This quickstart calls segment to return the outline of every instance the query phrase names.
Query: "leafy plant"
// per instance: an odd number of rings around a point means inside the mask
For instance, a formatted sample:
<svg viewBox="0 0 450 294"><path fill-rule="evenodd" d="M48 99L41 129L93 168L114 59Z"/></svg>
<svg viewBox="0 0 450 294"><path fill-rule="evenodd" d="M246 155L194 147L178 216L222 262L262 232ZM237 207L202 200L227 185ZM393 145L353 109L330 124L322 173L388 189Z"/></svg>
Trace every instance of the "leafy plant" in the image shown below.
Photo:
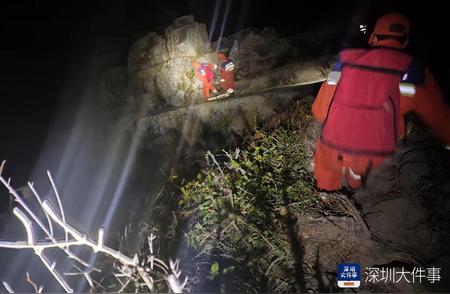
<svg viewBox="0 0 450 294"><path fill-rule="evenodd" d="M306 132L298 122L289 117L283 120L288 124L277 123L276 128L259 130L248 140L248 144L245 148L227 152L221 157L207 153L205 167L196 178L181 187L182 195L178 201L179 215L190 221L186 231L187 243L199 252L197 261L200 265L207 260L209 277L221 281L220 291L291 291L296 289L295 270L295 260L288 231L288 227L296 214L303 213L320 206L314 185L313 178L307 168L310 160L307 154L304 140ZM303 119L307 120L308 116L304 113Z"/></svg>

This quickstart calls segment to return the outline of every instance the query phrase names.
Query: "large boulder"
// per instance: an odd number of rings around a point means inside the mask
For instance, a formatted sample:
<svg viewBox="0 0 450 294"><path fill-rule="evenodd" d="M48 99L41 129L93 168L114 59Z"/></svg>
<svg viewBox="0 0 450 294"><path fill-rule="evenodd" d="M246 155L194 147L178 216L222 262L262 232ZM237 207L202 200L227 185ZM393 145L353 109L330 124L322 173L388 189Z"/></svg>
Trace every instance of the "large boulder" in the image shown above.
<svg viewBox="0 0 450 294"><path fill-rule="evenodd" d="M186 16L176 19L173 24L167 28L165 32L166 48L170 58L193 57L204 54L212 50L208 47L208 37L205 24L194 22L194 17L192 16Z"/></svg>
<svg viewBox="0 0 450 294"><path fill-rule="evenodd" d="M244 78L236 82L237 92L241 95L246 94L263 92L271 89L288 87L292 87L298 85L317 84L325 80L328 62L320 60L315 61L296 63L285 65L264 73L252 78Z"/></svg>
<svg viewBox="0 0 450 294"><path fill-rule="evenodd" d="M237 65L237 79L251 78L267 72L286 63L287 60L292 57L293 49L288 38L280 37L273 28L267 27L261 30L253 29L247 29L226 38L220 39L220 50L229 51L231 57Z"/></svg>
<svg viewBox="0 0 450 294"><path fill-rule="evenodd" d="M135 119L151 112L162 111L175 107L184 107L204 101L195 73L191 65L193 61L207 62L215 64L219 64L214 47L226 51L234 61L236 65L237 82L235 91L237 96L244 96L261 93L269 89L301 83L321 80L325 76L330 58L318 58L314 60L300 59L296 58L298 49L289 38L279 36L275 30L268 27L261 30L250 28L228 37L221 38L219 43L209 44L206 25L196 22L193 16L184 16L177 19L161 34L153 32L146 34L133 44L129 50L124 89L113 99L125 99L126 111L112 110L116 113L122 112L126 115L132 114ZM117 86L110 76L104 79L112 82L111 87L116 88ZM107 92L108 85L104 84L102 92ZM216 70L217 79L220 71ZM121 78L119 85L124 85Z"/></svg>
<svg viewBox="0 0 450 294"><path fill-rule="evenodd" d="M134 43L129 52L128 59L128 74L131 76L147 67L168 61L168 55L165 49L165 42L163 36L156 34L158 33L151 32L146 35L139 40L135 43Z"/></svg>
<svg viewBox="0 0 450 294"><path fill-rule="evenodd" d="M237 99L228 99L213 103L205 103L193 105L189 107L176 109L156 115L151 115L143 117L139 120L139 127L147 137L146 144L149 149L157 145L165 145L181 139L188 143L189 146L195 146L198 141L206 140L208 144L216 144L218 147L220 143L231 139L231 133L244 134L248 132L253 132L258 125L291 103L299 92L293 93L284 93L280 95L273 93L265 95L251 95ZM216 133L216 137L212 137L206 134L205 131ZM305 89L303 95L309 95L310 89Z"/></svg>
<svg viewBox="0 0 450 294"><path fill-rule="evenodd" d="M166 106L183 106L202 99L196 87L194 71L191 66L192 61L196 60L207 62L217 63L216 57L208 43L208 38L206 30L206 25L195 22L193 16L185 16L176 19L172 25L168 27L163 35L155 33L149 33L135 43L131 48L129 53L127 70L128 74L128 86L130 95L129 99L140 112L160 108Z"/></svg>

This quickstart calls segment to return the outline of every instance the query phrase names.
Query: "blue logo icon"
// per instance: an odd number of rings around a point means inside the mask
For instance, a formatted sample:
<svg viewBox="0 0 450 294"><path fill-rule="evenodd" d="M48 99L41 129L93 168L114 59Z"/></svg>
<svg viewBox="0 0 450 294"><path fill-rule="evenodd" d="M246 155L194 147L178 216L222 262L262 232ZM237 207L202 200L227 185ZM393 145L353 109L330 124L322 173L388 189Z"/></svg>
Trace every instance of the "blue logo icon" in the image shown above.
<svg viewBox="0 0 450 294"><path fill-rule="evenodd" d="M341 264L338 264L337 269L337 277L338 287L343 288L358 288L360 285L361 276L361 272L360 265L357 263L345 263Z"/></svg>

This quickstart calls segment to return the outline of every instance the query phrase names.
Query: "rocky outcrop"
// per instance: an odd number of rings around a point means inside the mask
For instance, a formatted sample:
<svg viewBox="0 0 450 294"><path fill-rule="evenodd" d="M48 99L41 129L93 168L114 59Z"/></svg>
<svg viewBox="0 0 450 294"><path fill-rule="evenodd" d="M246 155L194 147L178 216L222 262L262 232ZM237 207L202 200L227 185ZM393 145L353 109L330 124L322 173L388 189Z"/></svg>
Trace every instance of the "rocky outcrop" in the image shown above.
<svg viewBox="0 0 450 294"><path fill-rule="evenodd" d="M133 44L129 52L126 73L126 90L118 91L116 87L122 84L118 69L105 75L102 89L110 105L118 105L118 101L125 100L128 109L124 112L144 132L148 149L160 144L175 144L181 140L188 146L202 145L199 150L209 149L212 144L217 144L222 140L229 141L233 139L232 133L240 134L253 130L259 124L294 100L310 96L314 87L294 87L299 84L322 81L326 75L328 62L326 58L311 61L295 58L297 50L288 38L279 36L273 28L255 29L247 29L229 37L220 39L220 49L226 51L236 64L237 81L234 98L205 103L196 82L196 77L190 63L195 60L218 64L216 53L212 48L217 48L217 43L209 44L205 25L195 22L193 16L186 16L177 19L165 30L164 34L149 33ZM220 138L208 137L208 132L213 132ZM116 84L108 88L108 82Z"/></svg>
<svg viewBox="0 0 450 294"><path fill-rule="evenodd" d="M150 111L167 109L171 107L179 107L203 102L191 63L195 60L218 64L216 54L213 48L217 48L217 43L209 44L205 25L195 22L193 16L185 16L175 20L173 24L166 29L164 34L150 33L141 38L131 47L128 58L127 71L127 101L133 105L133 112L142 114ZM235 63L237 76L236 95L248 95L275 87L322 79L326 68L327 60L317 58L315 62L295 59L296 48L288 38L279 36L273 28L266 28L262 30L248 29L226 38L220 40L220 48L228 53Z"/></svg>
<svg viewBox="0 0 450 294"><path fill-rule="evenodd" d="M325 79L327 68L326 63L325 65L320 61L312 61L308 62L296 63L283 66L276 69L252 78L248 78L237 81L236 85L239 96L257 92L264 91L271 89L289 87L296 85L307 85L321 82Z"/></svg>
<svg viewBox="0 0 450 294"><path fill-rule="evenodd" d="M145 136L145 142L150 149L158 145L164 145L177 144L182 141L189 148L195 148L204 145L198 150L206 150L218 145L233 145L233 134L241 136L247 133L252 133L256 127L276 113L290 105L301 91L304 97L311 95L311 88L303 88L296 91L292 91L281 93L269 93L257 95L251 95L241 98L229 98L212 103L206 103L198 104L165 112L161 114L144 117L139 120L138 126Z"/></svg>
<svg viewBox="0 0 450 294"><path fill-rule="evenodd" d="M272 70L287 63L288 61L293 59L295 51L289 39L284 37L280 37L273 28L267 27L261 30L250 28L220 40L220 48L225 51L229 51L230 57L234 60L238 67L237 74L238 79L252 78Z"/></svg>
<svg viewBox="0 0 450 294"><path fill-rule="evenodd" d="M288 38L279 36L273 28L255 29L247 29L220 40L220 49L227 52L236 64L237 81L234 98L205 103L197 84L194 70L191 65L194 60L218 64L215 50L217 43L209 44L205 25L194 21L194 16L185 16L177 19L161 34L152 32L139 39L130 48L126 68L116 67L107 70L103 76L100 87L100 94L115 121L132 121L131 125L138 125L144 131L148 148L160 144L171 144L183 138L186 145L194 146L207 137L207 132L213 131L227 141L232 139L231 133L240 133L253 130L255 126L263 122L271 115L294 100L310 96L315 87L304 87L299 85L322 81L327 73L329 57L310 59L297 57L298 47ZM219 138L209 138L208 145L220 142Z"/></svg>
<svg viewBox="0 0 450 294"><path fill-rule="evenodd" d="M193 16L187 16L176 19L172 25L168 27L163 35L152 32L140 39L131 47L128 58L127 72L128 76L129 99L139 111L143 109L150 110L164 107L168 105L175 106L187 105L200 99L200 93L196 91L194 73L191 66L192 61L197 60L216 63L218 62L212 49L208 44L206 25L195 22Z"/></svg>

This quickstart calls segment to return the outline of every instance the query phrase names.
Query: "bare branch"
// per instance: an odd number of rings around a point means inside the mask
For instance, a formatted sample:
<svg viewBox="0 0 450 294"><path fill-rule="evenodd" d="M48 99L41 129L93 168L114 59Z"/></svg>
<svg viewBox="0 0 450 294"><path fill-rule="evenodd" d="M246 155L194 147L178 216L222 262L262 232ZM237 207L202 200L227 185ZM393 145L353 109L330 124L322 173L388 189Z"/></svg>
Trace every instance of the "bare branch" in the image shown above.
<svg viewBox="0 0 450 294"><path fill-rule="evenodd" d="M50 237L51 237L51 235L49 231L46 227L41 221L28 206L11 186L8 179L8 181L7 181L1 176L0 175L0 180L4 186L8 189L9 193L13 195L15 199L25 210L46 234Z"/></svg>
<svg viewBox="0 0 450 294"><path fill-rule="evenodd" d="M62 273L66 276L72 276L79 275L83 275L84 277L87 281L91 288L94 288L94 282L90 275L90 274L92 271L93 270L84 271L77 266L76 265L72 265L80 272L72 273Z"/></svg>
<svg viewBox="0 0 450 294"><path fill-rule="evenodd" d="M188 280L186 276L185 279L181 284L179 278L181 274L181 272L179 269L179 262L181 262L177 259L174 263L172 260L169 260L170 267L172 271L172 273L168 278L168 283L169 283L172 290L176 293L182 293L183 290Z"/></svg>
<svg viewBox="0 0 450 294"><path fill-rule="evenodd" d="M122 283L122 287L120 288L118 292L121 293L122 293L132 280L130 279L126 279L128 280L124 283Z"/></svg>
<svg viewBox="0 0 450 294"><path fill-rule="evenodd" d="M28 182L28 186L39 203L41 207L42 206L42 202L41 198L38 193L35 189L33 184L34 183ZM50 230L50 234L53 235L53 228L52 223L48 215L44 212L47 219L48 225Z"/></svg>
<svg viewBox="0 0 450 294"><path fill-rule="evenodd" d="M64 223L66 222L65 217L64 211L60 197L57 189L53 179L51 175L50 171L47 170L47 174L52 186L54 192L56 197L59 208L61 215L61 217ZM65 232L65 233L66 243L68 239L68 232Z"/></svg>
<svg viewBox="0 0 450 294"><path fill-rule="evenodd" d="M43 209L48 213L52 220L60 226L78 241L82 242L85 245L89 246L93 249L97 249L98 247L96 243L91 240L89 240L85 234L81 234L80 232L63 221L60 216L57 215L52 206L48 200L43 200ZM109 255L119 260L123 264L135 266L134 260L124 255L120 252L107 247L103 247L100 251Z"/></svg>
<svg viewBox="0 0 450 294"><path fill-rule="evenodd" d="M19 203L32 218L46 234L49 239L54 243L56 243L57 242L53 235L53 232L50 232L47 228L36 215L23 200L18 194L15 190L10 184L10 180L6 181L1 175L0 177L0 181L8 190L10 194L14 196L15 200ZM85 262L73 254L69 249L65 248L64 250L69 256L71 258L83 265L89 267L89 263ZM35 195L39 195L36 192ZM34 189L33 187L32 192ZM42 203L41 206L42 208Z"/></svg>
<svg viewBox="0 0 450 294"><path fill-rule="evenodd" d="M213 161L217 168L220 172L223 178L224 176L224 174L222 169L216 159L214 155L209 151L207 151L207 156L206 154L207 158L209 156Z"/></svg>
<svg viewBox="0 0 450 294"><path fill-rule="evenodd" d="M48 213L52 220L62 227L72 236L77 240L81 242L85 245L90 247L94 250L104 253L113 257L123 264L126 265L131 266L136 268L140 276L150 290L152 290L153 286L151 280L148 275L142 267L138 265L138 260L135 258L132 259L118 251L112 249L106 246L102 246L100 249L97 244L93 241L88 239L86 235L83 235L78 231L63 221L56 213L49 202L44 199L42 208ZM160 268L167 269L167 267L163 261L159 259L155 258L154 260L157 262Z"/></svg>
<svg viewBox="0 0 450 294"><path fill-rule="evenodd" d="M49 239L54 243L58 243L57 242L54 237L53 232L53 227L50 218L44 209L44 214L45 214L49 225L50 231L50 232L41 227L44 231ZM68 248L62 248L59 246L55 246L63 249L70 258L75 260L82 265L88 267L90 267L89 263L86 262L81 259L74 254ZM33 184L32 183L28 183L29 186L31 190L37 199L42 208L42 203L43 203L40 197L38 192L35 189ZM95 270L99 272L100 270L96 268L94 268ZM65 245L64 241L63 243L59 242L59 243ZM67 239L65 243L69 243ZM32 218L34 219L33 215L31 214ZM27 206L23 208L27 209ZM79 245L77 244L72 244L75 245Z"/></svg>
<svg viewBox="0 0 450 294"><path fill-rule="evenodd" d="M5 241L0 241L0 247L2 248L19 249L30 249L43 250L49 248L58 248L62 249L65 247L75 245L83 245L84 243L76 240L72 240L67 242L63 241L54 243L52 242L40 242L33 244L29 244L28 242L24 241L17 241L13 242Z"/></svg>
<svg viewBox="0 0 450 294"><path fill-rule="evenodd" d="M6 161L7 160L3 160L0 166L0 176L2 174Z"/></svg>
<svg viewBox="0 0 450 294"><path fill-rule="evenodd" d="M34 250L35 254L39 256L47 268L59 283L67 292L71 293L73 291L66 282L55 269L55 262L50 267L50 263L47 258L43 253L41 249L34 246L35 243L32 223L29 219L20 209L16 207L13 211L14 213L22 223L26 230L28 239L27 242Z"/></svg>
<svg viewBox="0 0 450 294"><path fill-rule="evenodd" d="M104 229L102 226L99 230L98 237L98 246L97 244L98 250L94 250L96 251L101 250L103 247L103 243Z"/></svg>
<svg viewBox="0 0 450 294"><path fill-rule="evenodd" d="M67 293L73 293L73 290L55 268L56 264L54 261L51 265L50 262L43 252L42 251L36 253L44 264L58 282L64 289Z"/></svg>
<svg viewBox="0 0 450 294"><path fill-rule="evenodd" d="M7 282L3 281L2 283L7 291L9 292L7 293L15 293L15 292Z"/></svg>
<svg viewBox="0 0 450 294"><path fill-rule="evenodd" d="M33 230L32 223L29 219L19 208L15 207L13 210L14 215L21 221L27 233L27 244L32 245L34 245L35 241L34 238L34 234Z"/></svg>
<svg viewBox="0 0 450 294"><path fill-rule="evenodd" d="M153 254L153 242L156 238L152 232L149 237L148 235L148 242L150 253L151 254Z"/></svg>
<svg viewBox="0 0 450 294"><path fill-rule="evenodd" d="M187 282L187 276L185 279L181 284L179 280L175 275L171 274L167 279L170 286L170 287L174 293L182 293L185 286Z"/></svg>
<svg viewBox="0 0 450 294"><path fill-rule="evenodd" d="M65 291L70 293L74 290L69 286L63 276L74 275L83 275L92 289L95 284L101 286L98 282L93 280L90 274L94 271L101 271L82 260L70 250L70 246L86 246L95 252L100 252L114 259L120 272L114 275L121 285L121 292L133 281L137 291L143 287L147 287L150 291L154 291L155 280L151 275L158 277L157 282L161 282L165 280L169 288L174 292L178 293L183 290L187 282L187 277L180 283L179 259L169 265L154 256L153 242L156 237L152 234L147 239L149 246L150 255L144 256L141 262L137 254L131 258L116 250L104 245L104 228L100 227L98 233L98 240L94 241L67 223L59 194L50 172L47 172L58 202L60 215L56 211L48 200L43 200L34 188L33 184L29 182L28 186L35 196L47 219L48 229L11 185L9 179L7 182L0 174L0 181L25 211L20 208L14 208L13 212L23 225L27 234L27 241L0 241L0 247L4 248L25 249L32 249L53 276ZM49 260L44 251L51 248L63 250L68 256L87 268L83 270L73 263L73 265L80 273L65 273L61 275L56 268L56 263ZM50 240L43 242L35 239L34 222L42 229ZM63 229L65 238L58 241L54 235L53 222ZM38 293L42 292L42 287L38 287L31 279L27 272L27 280ZM14 292L7 282L3 283L9 292ZM163 272L154 271L154 266ZM0 167L0 172L3 167L4 163ZM125 277L125 281L120 280Z"/></svg>
<svg viewBox="0 0 450 294"><path fill-rule="evenodd" d="M26 281L30 284L31 284L34 289L35 293L42 293L43 287L43 286L38 287L36 283L32 281L31 277L30 276L29 272L26 272L27 279Z"/></svg>

